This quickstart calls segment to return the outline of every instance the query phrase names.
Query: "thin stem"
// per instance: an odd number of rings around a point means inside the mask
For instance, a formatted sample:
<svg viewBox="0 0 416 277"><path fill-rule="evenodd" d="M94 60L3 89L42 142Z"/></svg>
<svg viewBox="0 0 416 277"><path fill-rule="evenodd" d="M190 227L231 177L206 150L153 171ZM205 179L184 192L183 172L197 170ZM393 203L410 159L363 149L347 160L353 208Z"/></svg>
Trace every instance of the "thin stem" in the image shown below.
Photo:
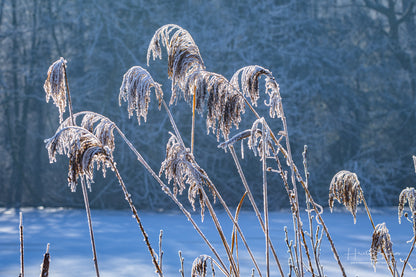
<svg viewBox="0 0 416 277"><path fill-rule="evenodd" d="M88 222L90 234L92 248L93 254L93 259L97 277L100 277L99 272L97 259L95 243L94 235L92 225L91 215L90 210L88 198L87 191L84 178L81 178L81 184L84 200L85 207L87 215Z"/></svg>
<svg viewBox="0 0 416 277"><path fill-rule="evenodd" d="M269 226L268 207L267 186L267 176L266 169L267 171L266 156L266 146L267 142L263 141L262 148L262 173L263 183L263 201L264 211L265 231L266 253L266 276L269 277L270 275L270 264L269 239ZM263 126L263 130L262 131L264 136L264 124Z"/></svg>
<svg viewBox="0 0 416 277"><path fill-rule="evenodd" d="M69 88L69 84L67 76L67 72L65 62L63 66L64 71L65 81L67 95L68 101L68 108L71 120L72 125L75 125L75 122L73 114L72 105L71 96Z"/></svg>
<svg viewBox="0 0 416 277"><path fill-rule="evenodd" d="M122 179L120 174L113 161L111 160L112 169L113 169L118 179L119 183L122 188L125 198L129 205L137 222L142 233L150 254L152 256L152 260L158 274L162 277L163 275L161 268L155 257L155 255L152 247L151 246L147 233L145 231L140 219L136 208L135 207L131 198L131 196L128 192L123 180Z"/></svg>
<svg viewBox="0 0 416 277"><path fill-rule="evenodd" d="M211 186L214 190L219 200L225 209L228 215L231 219L236 227L239 233L242 238L243 243L244 243L253 262L261 277L261 273L256 262L252 253L238 224L234 219L228 207L213 183L209 180ZM178 130L176 124L170 111L165 101L163 99L162 102L165 109L168 114L171 124L175 132L176 136L181 144L184 145L184 143ZM194 131L194 126L195 104L195 98L194 96L193 111L193 126L192 131ZM130 147L132 150L138 154L137 150L133 150L134 147ZM192 134L192 141L193 143L193 138L194 136ZM195 93L194 91L194 95L195 97ZM192 149L191 152L192 154Z"/></svg>
<svg viewBox="0 0 416 277"><path fill-rule="evenodd" d="M315 244L313 232L313 222L310 207L310 203L307 197L306 196L306 201L307 211L309 223L309 236L311 241L311 245L313 250L315 261L317 268L319 276L323 276L320 270L319 262L318 258L316 254ZM307 164L307 145L304 145L303 160L304 169L305 177L305 186L308 187L309 183L309 174ZM311 259L305 239L304 232L302 232L302 235L304 242L306 254L308 258L309 262L310 269L313 277L315 275Z"/></svg>
<svg viewBox="0 0 416 277"><path fill-rule="evenodd" d="M404 276L404 272L407 265L409 259L412 253L415 246L416 238L416 236L413 237L413 242L407 257L404 262L401 274L400 276L402 277Z"/></svg>
<svg viewBox="0 0 416 277"><path fill-rule="evenodd" d="M176 124L170 111L165 101L162 98L162 103L167 113L172 126L174 130L176 136L181 144L184 145L184 143L178 129Z"/></svg>
<svg viewBox="0 0 416 277"><path fill-rule="evenodd" d="M283 126L283 132L286 139L286 144L287 150L285 155L289 165L291 169L291 179L295 196L295 202L297 207L299 207L298 195L296 186L295 175L295 166L292 157L287 127L286 118L282 109L282 114L281 118ZM302 258L301 243L301 238L300 233L294 230L296 239L296 246L299 247L300 261L301 265L303 264ZM260 117L259 115L254 108L239 90L236 90L240 93L244 100L258 120ZM298 211L296 214L297 228L294 229L301 229L301 222L300 217ZM269 128L271 136L274 142L278 143L273 131ZM301 267L301 273L303 277L303 266Z"/></svg>
<svg viewBox="0 0 416 277"><path fill-rule="evenodd" d="M20 243L20 266L21 264L20 273L20 277L24 277L24 248L23 231L23 216L21 211L19 214L20 221L19 225Z"/></svg>
<svg viewBox="0 0 416 277"><path fill-rule="evenodd" d="M194 141L195 123L195 117L196 99L196 89L195 87L193 97L192 114L192 122L191 139L191 154L193 154L194 146Z"/></svg>
<svg viewBox="0 0 416 277"><path fill-rule="evenodd" d="M213 207L208 198L208 197L202 187L199 190L203 197L205 203L217 229L218 234L219 234L227 254L231 267L235 274L235 276L239 276L235 262L229 246L217 216Z"/></svg>

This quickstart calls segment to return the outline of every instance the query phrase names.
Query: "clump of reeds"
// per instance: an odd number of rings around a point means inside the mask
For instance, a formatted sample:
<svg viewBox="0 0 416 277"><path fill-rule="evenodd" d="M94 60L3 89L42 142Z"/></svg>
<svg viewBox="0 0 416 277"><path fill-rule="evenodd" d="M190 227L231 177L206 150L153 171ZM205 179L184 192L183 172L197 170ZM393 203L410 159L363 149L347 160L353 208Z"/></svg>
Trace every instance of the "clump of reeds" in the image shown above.
<svg viewBox="0 0 416 277"><path fill-rule="evenodd" d="M168 77L172 80L170 106L182 98L192 106L192 127L190 149L186 146L168 106L164 100L161 85L155 81L148 71L139 66L133 66L124 74L119 95L119 104L126 101L129 118L135 113L139 124L142 117L146 123L152 88L156 94L159 110L163 104L173 129L166 146L166 155L157 174L150 166L114 122L99 114L91 112L72 113L66 70L66 61L62 58L50 66L44 87L48 101L51 96L60 111L60 125L53 137L45 141L51 162L56 161L56 154L66 154L69 158L68 180L72 191L76 189L77 181L81 180L89 224L97 276L99 275L85 183L91 188L94 169L102 169L104 175L108 167L115 173L125 197L139 225L158 275L162 277L162 232L159 237L159 256L152 248L129 193L113 160L114 145L114 130L119 134L145 168L160 185L162 190L174 201L211 250L214 258L202 254L193 263L191 276L206 276L209 261L214 276L214 265L226 276L240 276L238 235L244 244L249 255L259 276L271 276L271 254L273 256L281 276L285 276L271 239L269 229L268 174L278 174L287 193L292 214L294 240L290 240L285 228L285 236L288 249L290 274L302 277L308 272L315 276L325 276L319 257L323 234L326 235L342 276L346 274L333 241L323 219L323 208L314 201L310 191L306 158L306 146L303 154L304 164L304 178L292 158L289 134L283 108L279 85L270 70L257 65L250 65L237 70L229 81L221 74L207 71L198 47L189 32L177 25L168 24L159 28L152 37L147 52L147 61L162 57L162 47L166 48L168 59ZM224 139L218 146L231 153L245 190L234 216L206 172L196 161L194 150L195 112L202 114L206 111L206 130L216 135L217 140ZM374 229L371 256L375 268L378 251L382 252L393 276L396 272L396 264L392 250L392 244L385 223L374 226L357 174L344 170L337 173L331 181L329 191L329 205L332 212L335 199L351 212L356 223L357 207L363 202ZM260 269L238 222L238 215L246 194L256 214L265 239L265 273ZM261 161L263 197L263 212L258 208L235 151L234 144L247 138L248 146ZM202 220L206 208L214 223L228 259L228 265L204 234L190 213L178 199L177 195L182 193L188 188L188 201L195 211L195 202L199 201ZM230 244L225 235L210 199L205 191L206 187L211 192L214 202L217 198L233 225ZM265 118L258 113L256 108L261 97L260 82L264 82L264 106L268 108L269 118L278 118L280 126L278 132L274 132ZM251 129L240 132L230 137L232 126L238 128L247 107L255 117ZM407 200L413 215L415 198L414 191L408 189L400 194L399 221ZM298 198L298 186L305 191L309 230L305 230L301 218L301 205ZM64 121L62 117L67 102L69 107L70 117ZM183 259L180 252L181 266L180 274L184 276ZM403 268L403 272L414 246L414 242ZM83 116L81 123L77 124L77 116ZM166 177L168 186L161 179L162 174ZM412 156L414 161L416 170L416 157ZM317 222L317 227L313 223L313 217ZM173 183L171 191L168 183Z"/></svg>

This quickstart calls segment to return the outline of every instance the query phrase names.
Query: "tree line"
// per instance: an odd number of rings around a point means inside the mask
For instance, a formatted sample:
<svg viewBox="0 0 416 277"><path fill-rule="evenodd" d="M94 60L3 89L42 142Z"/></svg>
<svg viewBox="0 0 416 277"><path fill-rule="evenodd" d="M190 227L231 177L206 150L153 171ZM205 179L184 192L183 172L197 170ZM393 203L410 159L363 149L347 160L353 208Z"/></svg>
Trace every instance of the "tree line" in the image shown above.
<svg viewBox="0 0 416 277"><path fill-rule="evenodd" d="M412 0L285 0L243 1L191 1L148 1L122 0L118 1L76 0L0 0L0 134L0 205L8 207L33 206L82 206L81 192L71 193L65 179L67 159L50 166L43 140L52 136L59 122L56 108L46 103L43 85L49 65L60 57L67 59L69 83L75 112L85 110L98 112L114 120L158 172L170 129L165 113L159 113L153 98L146 124L139 126L134 118L129 119L122 107L118 107L118 95L123 75L133 65L145 66L147 47L155 30L164 24L176 23L190 32L199 48L207 68L228 78L238 69L246 65L258 64L272 70L279 82L295 159L301 164L303 147L307 143L311 191L322 204L326 202L329 181L341 168L357 173L368 201L375 205L397 205L395 197L403 188L414 185L416 178L411 158L416 152L416 3ZM215 135L206 135L204 117L197 117L195 143L204 146L196 149L195 156L227 198L237 203L244 192L235 169L228 156L221 153ZM166 209L170 207L165 195L145 171L137 171L136 160L121 143L119 148L116 144L115 158L139 208ZM115 179L97 177L91 193L91 206L98 208L125 208L123 201L119 201L120 192ZM162 84L166 100L170 97L170 82L167 77L166 59L154 62L148 69L156 81ZM190 133L191 111L187 104L180 102L171 107L173 115L185 125L179 127L183 133ZM271 188L270 197L276 197L275 208L281 208L278 197L284 197L282 185L277 182ZM249 181L254 188L259 182L258 170L254 169ZM260 166L247 153L242 166Z"/></svg>

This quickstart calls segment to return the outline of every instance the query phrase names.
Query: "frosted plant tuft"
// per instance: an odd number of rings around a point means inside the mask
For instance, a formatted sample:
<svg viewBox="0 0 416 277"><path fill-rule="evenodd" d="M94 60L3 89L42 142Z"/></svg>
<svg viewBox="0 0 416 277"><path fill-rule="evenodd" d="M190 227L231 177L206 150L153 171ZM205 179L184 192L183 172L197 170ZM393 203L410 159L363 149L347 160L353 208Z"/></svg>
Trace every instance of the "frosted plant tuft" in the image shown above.
<svg viewBox="0 0 416 277"><path fill-rule="evenodd" d="M408 187L405 189L403 189L399 196L398 215L398 219L400 224L401 222L401 217L403 216L403 212L405 204L406 204L407 202L411 212L411 216L413 224L413 231L416 236L416 190L412 187Z"/></svg>
<svg viewBox="0 0 416 277"><path fill-rule="evenodd" d="M189 185L188 192L188 199L195 211L195 200L198 195L200 204L202 218L203 219L205 207L203 185L205 185L209 187L214 197L214 202L216 197L206 172L197 164L192 153L191 153L189 148L186 148L180 143L175 135L171 133L171 137L168 141L166 148L166 158L162 163L159 175L162 175L163 171L169 183L173 180L173 190L175 197L178 193L181 194L185 189L187 184Z"/></svg>
<svg viewBox="0 0 416 277"><path fill-rule="evenodd" d="M370 251L371 260L373 264L374 270L376 269L377 258L377 254L379 251L384 253L387 257L387 261L393 265L394 268L395 266L395 260L392 247L392 244L389 232L384 222L376 226L372 236L372 242L371 246Z"/></svg>
<svg viewBox="0 0 416 277"><path fill-rule="evenodd" d="M145 122L146 122L149 104L150 102L150 96L151 88L154 88L155 93L159 103L159 109L160 109L163 97L163 92L159 83L155 82L151 76L148 71L139 66L135 66L131 68L124 74L122 84L120 88L119 100L119 104L121 107L121 101L123 100L127 102L128 106L127 109L130 118L135 111L136 113L139 125L140 125L140 118L143 117Z"/></svg>
<svg viewBox="0 0 416 277"><path fill-rule="evenodd" d="M364 199L363 192L361 188L360 183L356 174L345 170L343 170L334 175L331 181L329 191L329 198L328 202L332 213L335 198L338 202L343 204L352 214L354 218L354 223L356 223L356 217L357 207Z"/></svg>
<svg viewBox="0 0 416 277"><path fill-rule="evenodd" d="M147 55L147 62L148 66L151 55L153 59L158 58L162 59L162 53L161 46L166 47L168 58L168 75L172 82L172 94L170 104L174 103L177 100L178 90L184 91L187 76L196 71L204 70L205 68L204 63L198 48L189 32L177 25L172 24L168 24L161 27L156 31L149 44Z"/></svg>
<svg viewBox="0 0 416 277"><path fill-rule="evenodd" d="M62 57L53 63L49 68L47 74L47 78L45 82L43 87L46 93L46 102L49 102L49 99L52 97L54 104L58 107L59 111L60 124L63 120L63 114L65 110L67 104L66 97L66 85L65 81L66 77L66 69L65 69L67 61Z"/></svg>
<svg viewBox="0 0 416 277"><path fill-rule="evenodd" d="M241 80L241 88L242 92L245 97L250 97L251 101L254 106L257 106L257 102L260 96L259 93L259 78L264 75L265 77L265 84L266 92L269 96L269 100L268 104L265 100L265 105L269 107L269 114L271 118L277 117L281 118L283 114L283 110L282 106L280 93L279 86L272 74L269 70L263 67L256 65L250 65L242 68L235 72L230 81L233 86L240 90L239 81L239 75Z"/></svg>
<svg viewBox="0 0 416 277"><path fill-rule="evenodd" d="M70 126L58 130L53 137L46 140L45 141L49 156L50 163L56 162L56 154L63 154L67 155L69 159L68 184L72 191L75 191L78 179L83 178L87 183L90 190L93 180L93 176L94 164L97 164L97 170L99 170L101 166L104 177L106 172L106 168L111 167L112 153L112 149L103 145L97 137L85 128L74 126Z"/></svg>
<svg viewBox="0 0 416 277"><path fill-rule="evenodd" d="M201 255L195 259L192 265L191 276L194 277L206 277L208 273L207 270L208 263L210 260L210 264L212 275L213 276L215 276L215 272L213 264L213 258L207 255Z"/></svg>

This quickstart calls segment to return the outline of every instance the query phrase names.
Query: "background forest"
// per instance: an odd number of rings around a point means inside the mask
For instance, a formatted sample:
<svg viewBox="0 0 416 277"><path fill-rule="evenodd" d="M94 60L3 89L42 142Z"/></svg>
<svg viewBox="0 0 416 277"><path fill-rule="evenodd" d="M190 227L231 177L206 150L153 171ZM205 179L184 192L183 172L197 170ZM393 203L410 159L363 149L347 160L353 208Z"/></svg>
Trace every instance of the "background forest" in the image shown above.
<svg viewBox="0 0 416 277"><path fill-rule="evenodd" d="M52 136L58 125L58 110L50 103L46 105L43 85L49 65L61 57L68 61L68 74L74 111L90 110L108 117L120 127L157 172L164 157L170 128L166 113L159 113L153 97L146 125L138 125L135 118L129 119L124 107L118 107L118 96L123 74L135 64L145 67L147 47L155 30L164 24L175 23L188 30L198 46L207 68L228 78L238 69L247 65L258 64L271 70L279 82L296 164L301 164L303 147L307 143L311 191L318 203L326 203L329 184L333 175L343 168L357 173L368 201L373 205L397 205L397 196L402 189L416 184L411 156L416 154L416 9L414 0L266 0L258 1L216 0L212 1L132 0L105 1L91 0L0 0L0 206L12 207L29 206L53 206L82 207L81 191L72 194L67 186L67 160L62 157L58 163L50 164L43 140ZM199 116L196 121L195 156L231 205L239 201L244 191L231 157L218 148L215 135L206 135L204 118ZM115 159L138 208L159 210L168 209L171 204L156 182L139 165L136 159L122 143L116 143ZM120 196L120 188L112 175L104 179L97 173L90 197L91 206L97 208L128 208ZM191 109L181 101L171 107L174 117L181 123L180 130L190 141ZM161 83L169 100L171 81L167 78L166 55L162 61L154 61L148 70L156 81ZM285 208L287 201L283 186L270 182L271 208ZM252 173L246 172L252 187L261 184L261 170L252 167ZM247 152L244 163L259 166ZM257 193L262 199L260 186Z"/></svg>

